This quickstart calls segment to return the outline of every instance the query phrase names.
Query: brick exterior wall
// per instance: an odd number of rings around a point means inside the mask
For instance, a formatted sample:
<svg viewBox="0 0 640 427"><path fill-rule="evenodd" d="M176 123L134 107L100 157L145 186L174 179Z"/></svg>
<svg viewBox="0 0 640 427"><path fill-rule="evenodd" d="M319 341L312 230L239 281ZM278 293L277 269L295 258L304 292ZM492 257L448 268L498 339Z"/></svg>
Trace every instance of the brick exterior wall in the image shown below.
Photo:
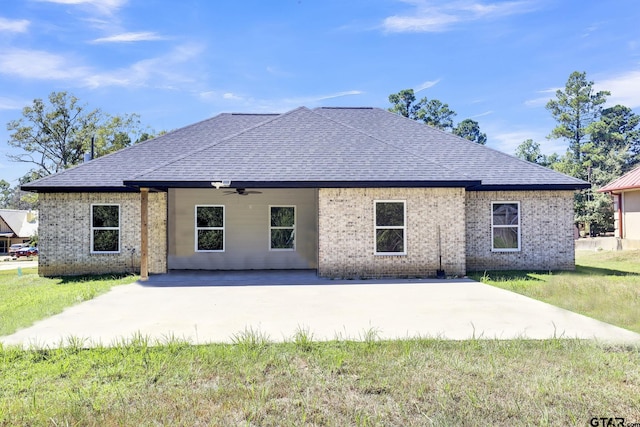
<svg viewBox="0 0 640 427"><path fill-rule="evenodd" d="M496 192L466 192L466 263L468 271L477 271L503 269L571 270L575 269L573 191L500 191ZM491 203L497 201L520 201L521 239L521 250L517 252L492 252L491 223L492 210Z"/></svg>
<svg viewBox="0 0 640 427"><path fill-rule="evenodd" d="M318 274L323 277L349 278L404 277L434 277L439 266L437 230L439 224L441 230L442 266L447 275L465 275L465 191L461 188L351 188L347 189L319 189L319 247ZM374 254L374 200L406 200L406 225L407 255L382 256Z"/></svg>
<svg viewBox="0 0 640 427"><path fill-rule="evenodd" d="M45 276L139 272L140 266L140 193L40 193L39 198L40 208L39 229L39 274ZM91 205L97 203L120 204L120 254L91 254ZM149 193L149 273L165 273L167 269L166 229L167 225L167 200L166 193Z"/></svg>

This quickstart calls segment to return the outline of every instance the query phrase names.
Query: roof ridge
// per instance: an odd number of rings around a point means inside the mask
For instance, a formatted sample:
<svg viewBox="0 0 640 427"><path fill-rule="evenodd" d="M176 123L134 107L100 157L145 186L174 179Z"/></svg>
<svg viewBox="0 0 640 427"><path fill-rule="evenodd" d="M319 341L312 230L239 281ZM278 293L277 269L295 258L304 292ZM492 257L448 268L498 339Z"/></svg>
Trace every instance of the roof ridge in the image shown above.
<svg viewBox="0 0 640 427"><path fill-rule="evenodd" d="M339 121L330 117L325 116L319 113L315 113L327 119L339 124L342 126L347 127L382 143L409 154L417 158L439 167L443 168L451 172L458 174L467 179L471 181L477 181L477 180L455 169L450 168L414 152L415 151L410 150L405 147L399 146L388 141L382 139L360 129L355 127ZM376 107L372 107L371 110L379 110L386 111ZM315 112L315 110L320 109L318 108L311 112ZM408 119L412 121L414 120Z"/></svg>
<svg viewBox="0 0 640 427"><path fill-rule="evenodd" d="M219 140L208 144L198 149L182 155L175 158L170 161L152 167L138 173L122 181L131 180L172 164L198 153L206 150L223 143L242 134L276 120L284 116L291 114L296 111L304 109L308 110L307 107L302 106L282 114L275 115L275 116L244 129Z"/></svg>

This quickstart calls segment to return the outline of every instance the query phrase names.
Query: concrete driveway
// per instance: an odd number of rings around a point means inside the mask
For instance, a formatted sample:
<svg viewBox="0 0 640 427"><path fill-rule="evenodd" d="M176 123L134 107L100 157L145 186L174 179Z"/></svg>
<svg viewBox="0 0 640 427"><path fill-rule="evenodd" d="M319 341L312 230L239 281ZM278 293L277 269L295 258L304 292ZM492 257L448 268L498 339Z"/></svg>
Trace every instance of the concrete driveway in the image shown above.
<svg viewBox="0 0 640 427"><path fill-rule="evenodd" d="M70 337L86 339L85 345L114 345L140 334L161 342L171 337L187 340L193 343L230 342L235 334L248 330L257 331L275 341L291 340L297 331L304 330L316 340L347 339L365 339L373 334L381 339L416 337L432 337L456 340L475 338L498 339L525 338L542 339L555 337L593 339L604 342L625 343L640 343L640 335L626 330L516 294L466 279L454 280L335 281L316 278L313 272L250 272L243 274L217 274L177 273L153 277L147 282L114 287L109 293L69 308L62 313L38 322L32 326L0 339L4 344L42 347L63 345Z"/></svg>

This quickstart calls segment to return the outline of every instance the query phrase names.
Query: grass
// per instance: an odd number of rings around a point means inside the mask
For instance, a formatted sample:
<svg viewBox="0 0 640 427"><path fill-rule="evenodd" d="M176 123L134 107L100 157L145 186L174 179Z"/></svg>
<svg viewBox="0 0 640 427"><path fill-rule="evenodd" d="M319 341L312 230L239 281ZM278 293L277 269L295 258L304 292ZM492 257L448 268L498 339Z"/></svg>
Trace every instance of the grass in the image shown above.
<svg viewBox="0 0 640 427"><path fill-rule="evenodd" d="M580 251L576 252L576 270L564 272L491 271L470 276L485 283L522 294L575 312L640 333L640 251L634 251L608 251L594 252Z"/></svg>
<svg viewBox="0 0 640 427"><path fill-rule="evenodd" d="M628 423L640 421L640 350L632 347L607 347L576 340L515 341L475 340L457 342L430 340L311 342L302 329L289 343L271 343L258 331L243 331L236 336L234 344L193 346L171 339L158 346L143 337L136 337L131 344L107 348L82 349L82 343L72 343L60 349L20 350L13 348L0 348L0 425L102 426L191 425L297 426L302 425L366 426L389 425L417 426L480 425L540 426L555 425L587 425L592 417L625 417Z"/></svg>
<svg viewBox="0 0 640 427"><path fill-rule="evenodd" d="M37 276L37 268L27 268L18 270L0 270L0 336L8 335L21 328L32 325L36 321L61 312L67 307L93 298L107 291L115 285L131 283L137 280L137 276L114 275L94 276L79 276L59 278L46 278Z"/></svg>
<svg viewBox="0 0 640 427"><path fill-rule="evenodd" d="M510 426L591 425L591 418L625 418L627 426L640 421L640 348L636 346L609 346L588 341L556 339L546 340L473 340L456 342L433 339L380 341L376 330L364 331L358 342L340 340L318 343L309 329L301 326L288 343L274 343L259 330L249 328L232 335L232 344L190 345L171 337L158 344L143 336L135 336L114 347L85 349L82 340L68 339L61 348L27 349L0 346L0 426L27 425L74 426L203 425L286 426L311 425L360 426L395 425L411 426L486 425ZM488 283L541 299L630 329L639 330L639 252L578 253L576 272L490 272L477 277ZM136 278L86 278L42 279L26 268L19 277L17 272L0 272L0 328L16 329L24 316L31 316L29 323L65 306L93 297L118 283L127 283Z"/></svg>

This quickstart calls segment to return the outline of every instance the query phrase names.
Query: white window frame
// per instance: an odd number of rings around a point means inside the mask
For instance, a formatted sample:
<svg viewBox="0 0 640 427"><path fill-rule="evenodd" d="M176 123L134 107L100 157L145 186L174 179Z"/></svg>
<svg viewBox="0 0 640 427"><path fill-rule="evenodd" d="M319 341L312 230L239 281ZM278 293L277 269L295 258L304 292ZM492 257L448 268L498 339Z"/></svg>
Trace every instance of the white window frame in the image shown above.
<svg viewBox="0 0 640 427"><path fill-rule="evenodd" d="M407 205L406 200L374 200L373 211L374 227L373 236L374 254L384 256L402 256L407 255ZM377 203L403 203L403 226L377 226ZM403 252L377 252L377 231L383 229L399 229L403 230Z"/></svg>
<svg viewBox="0 0 640 427"><path fill-rule="evenodd" d="M120 204L116 203L97 203L91 204L90 211L90 234L91 232L90 241L90 254L119 254L121 251L121 213L122 209ZM118 227L94 227L94 206L118 206ZM94 230L118 230L118 251L94 251Z"/></svg>
<svg viewBox="0 0 640 427"><path fill-rule="evenodd" d="M297 205L268 205L268 226L269 224L268 239L269 251L275 251L279 252L286 251L290 252L292 251L296 251L297 235ZM271 212L272 208L294 208L294 223L293 227L275 226L271 226ZM293 229L293 248L271 248L271 234L272 230L277 230L279 229L287 229L285 230Z"/></svg>
<svg viewBox="0 0 640 427"><path fill-rule="evenodd" d="M492 252L521 252L521 217L522 213L521 209L521 205L519 201L492 201L491 204L491 247ZM494 230L497 228L512 228L517 226L508 224L506 225L494 225L494 205L501 205L504 204L516 204L518 211L517 238L518 248L494 248Z"/></svg>
<svg viewBox="0 0 640 427"><path fill-rule="evenodd" d="M194 248L195 252L204 253L221 253L225 252L226 248L226 209L225 205L218 205L220 204L212 205L209 204L205 205L195 205L194 212ZM197 216L198 208L205 208L208 207L220 207L223 209L222 214L222 227L198 227ZM204 250L198 249L198 230L222 230L222 250Z"/></svg>

